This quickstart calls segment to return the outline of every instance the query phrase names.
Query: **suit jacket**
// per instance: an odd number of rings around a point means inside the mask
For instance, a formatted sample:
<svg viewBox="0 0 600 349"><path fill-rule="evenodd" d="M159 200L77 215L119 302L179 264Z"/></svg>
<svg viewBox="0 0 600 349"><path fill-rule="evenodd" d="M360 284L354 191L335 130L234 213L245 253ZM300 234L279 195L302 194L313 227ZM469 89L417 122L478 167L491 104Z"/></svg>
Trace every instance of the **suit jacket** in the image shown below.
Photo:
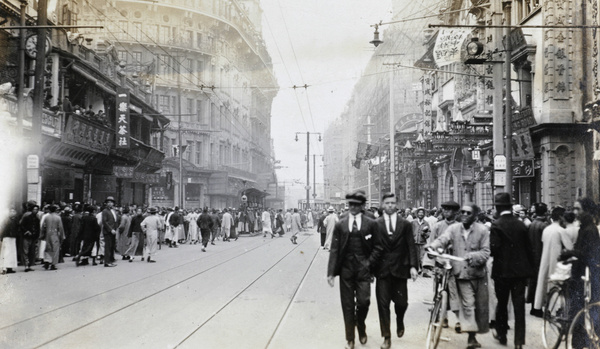
<svg viewBox="0 0 600 349"><path fill-rule="evenodd" d="M492 278L525 278L533 276L534 272L534 258L532 249L528 234L528 230L524 223L511 214L507 215L502 215L492 224L490 232L490 245L491 255L494 259L492 269Z"/></svg>
<svg viewBox="0 0 600 349"><path fill-rule="evenodd" d="M113 230L117 231L118 225L118 215L116 220L115 217L110 209L106 208L102 211L102 232L105 234L111 234ZM116 216L116 211L115 214Z"/></svg>
<svg viewBox="0 0 600 349"><path fill-rule="evenodd" d="M327 276L334 276L340 275L341 268L344 257L346 255L350 231L349 228L349 214L337 223L334 228L329 258ZM361 220L361 227L359 231L362 238L362 246L364 254L368 257L364 264L368 272L372 274L372 266L375 266L382 252L382 248L379 244L378 237L378 227L376 222L363 214Z"/></svg>
<svg viewBox="0 0 600 349"><path fill-rule="evenodd" d="M410 278L410 267L418 268L418 254L413 233L413 227L411 223L404 219L398 214L396 220L395 229L393 234L389 235L385 222L385 218L382 216L377 219L378 229L378 239L382 248L381 257L375 268L375 277L382 278L391 275L398 278Z"/></svg>

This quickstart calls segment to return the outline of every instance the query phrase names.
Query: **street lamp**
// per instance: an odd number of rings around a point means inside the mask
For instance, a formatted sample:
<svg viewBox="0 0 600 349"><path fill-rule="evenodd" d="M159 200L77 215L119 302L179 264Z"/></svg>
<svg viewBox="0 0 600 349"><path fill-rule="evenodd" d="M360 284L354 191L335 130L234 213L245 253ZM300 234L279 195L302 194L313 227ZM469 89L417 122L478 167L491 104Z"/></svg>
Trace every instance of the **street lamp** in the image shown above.
<svg viewBox="0 0 600 349"><path fill-rule="evenodd" d="M375 24L374 27L375 27L374 38L370 43L374 45L376 47L378 47L383 41L379 39L379 34L378 30L379 24Z"/></svg>

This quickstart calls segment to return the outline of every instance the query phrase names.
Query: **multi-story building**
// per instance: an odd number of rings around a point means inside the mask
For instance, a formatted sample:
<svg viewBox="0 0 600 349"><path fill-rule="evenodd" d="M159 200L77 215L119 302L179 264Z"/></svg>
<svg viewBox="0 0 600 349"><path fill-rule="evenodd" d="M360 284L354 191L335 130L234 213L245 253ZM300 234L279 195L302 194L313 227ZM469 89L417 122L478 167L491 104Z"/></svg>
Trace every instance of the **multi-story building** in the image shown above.
<svg viewBox="0 0 600 349"><path fill-rule="evenodd" d="M599 148L598 135L599 98L600 94L598 68L600 42L595 30L584 26L598 23L598 7L585 1L553 2L512 1L508 3L487 1L474 5L465 1L447 1L447 12L442 17L444 25L481 25L471 30L465 30L464 40L454 46L462 55L461 59L451 64L445 65L434 62L441 56L434 46L441 40L442 30L429 43L429 49L419 62L430 62L428 67L444 71L428 71L423 74L424 88L432 97L430 120L433 127L431 134L425 134L426 138L438 139L437 143L446 147L455 146L455 151L448 157L436 159L438 192L441 199L452 198L460 202L474 201L487 208L491 206L493 191L507 190L502 183L493 183L493 155L511 153L514 162L506 167L513 173L512 192L515 201L527 206L535 202L544 202L551 206L557 205L570 206L578 197L589 196L597 200L599 192L598 164L596 157ZM512 120L512 142L503 147L502 153L493 149L492 128L501 140L507 134L502 121L491 123L495 116L502 120L506 118L506 90L511 90L510 96ZM466 47L474 38L484 45L481 65L469 65ZM511 72L510 89L506 88L506 81L493 77L495 68L500 66L504 75L507 69ZM508 35L486 25L491 23L521 26L510 30ZM511 52L510 68L503 63L507 46ZM482 149L479 160L473 157L472 151L476 148ZM488 134L477 140L475 129ZM493 107L499 96L504 99L500 107ZM456 138L470 138L471 142L454 142ZM450 11L463 8L467 11ZM495 12L499 18L491 18Z"/></svg>
<svg viewBox="0 0 600 349"><path fill-rule="evenodd" d="M262 205L269 185L274 179L271 138L271 104L278 90L269 55L262 40L261 27L261 8L258 0L230 1L172 0L156 2L90 0L79 14L80 23L100 25L105 27L87 35L95 39L111 42L130 77L135 75L151 92L153 106L169 117L170 123L164 129L163 139L152 138L153 145L160 146L166 156L160 173L172 179L172 186L154 186L152 196L154 204L169 206L180 204L186 207L237 207L243 194L247 195L250 206Z"/></svg>
<svg viewBox="0 0 600 349"><path fill-rule="evenodd" d="M24 59L19 56L20 30L0 29L0 41L3 48L0 54L0 83L3 87L0 97L0 112L2 116L4 139L15 139L7 150L15 156L14 162L6 163L8 173L12 164L17 177L14 186L13 202L20 204L27 198L43 203L76 202L101 203L108 196L114 196L118 204L143 204L148 202L152 185L159 185L161 179L155 172L161 169L164 155L159 144L150 141L154 138L159 138L170 121L149 104L151 95L146 88L124 74L118 64L117 53L113 46L71 33L60 26L75 24L76 14L79 10L73 2L58 1L55 8L49 8L49 25L57 26L48 31L46 55L38 54L33 43L37 37L36 30L23 30L26 44ZM20 5L24 6L24 21L34 29L37 5L13 1L1 1L0 14L12 27L20 23ZM35 73L35 62L44 57L44 83L36 87L35 82L40 76ZM25 70L23 91L27 94L21 102L17 95L19 79L19 65ZM38 114L32 96L38 90L43 98L43 107ZM41 121L41 132L36 132L34 125ZM27 158L27 172L25 172L25 158Z"/></svg>
<svg viewBox="0 0 600 349"><path fill-rule="evenodd" d="M401 167L398 146L390 154L390 124L396 133L409 133L414 134L423 127L421 103L423 98L422 90L419 86L420 70L412 68L412 64L424 53L425 49L422 44L426 19L417 19L412 21L393 24L386 26L383 38L384 43L377 48L357 83L344 111L325 134L325 145L336 142L335 135L343 135L342 148L336 149L341 160L332 164L328 163L330 157L326 157L326 169L330 167L334 170L343 169L339 179L331 172L324 176L333 183L331 178L335 178L335 185L345 191L360 189L371 194L370 203L377 205L383 193L394 190L398 196L401 205L413 205L413 184L405 180L404 173L397 172ZM379 149L378 156L367 161L356 161L359 143L365 143ZM402 20L406 4L393 0L394 20ZM436 8L437 4L428 0L423 6ZM395 177L395 188L390 188L392 172ZM390 169L392 155L395 160L395 169Z"/></svg>

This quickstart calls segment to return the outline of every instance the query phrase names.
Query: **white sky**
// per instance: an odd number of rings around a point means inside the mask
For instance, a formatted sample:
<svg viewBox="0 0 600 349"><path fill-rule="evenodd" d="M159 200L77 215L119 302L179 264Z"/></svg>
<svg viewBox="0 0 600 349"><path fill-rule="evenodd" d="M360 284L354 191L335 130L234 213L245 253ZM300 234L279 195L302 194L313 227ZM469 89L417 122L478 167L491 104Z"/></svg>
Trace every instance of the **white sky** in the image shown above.
<svg viewBox="0 0 600 349"><path fill-rule="evenodd" d="M294 141L296 132L323 132L328 124L341 114L351 94L353 87L372 54L374 47L368 42L372 40L374 28L369 26L391 17L391 1L337 0L261 0L263 11L263 36L272 59L276 77L281 89L273 102L271 134L274 140L275 156L285 168L277 170L279 182L299 179L303 186L306 180L306 135L299 135L299 142ZM323 147L316 135L311 137L311 154L322 155ZM323 183L321 157L317 157L317 183ZM298 86L308 84L308 89L292 89L293 84ZM313 175L311 155L311 183Z"/></svg>

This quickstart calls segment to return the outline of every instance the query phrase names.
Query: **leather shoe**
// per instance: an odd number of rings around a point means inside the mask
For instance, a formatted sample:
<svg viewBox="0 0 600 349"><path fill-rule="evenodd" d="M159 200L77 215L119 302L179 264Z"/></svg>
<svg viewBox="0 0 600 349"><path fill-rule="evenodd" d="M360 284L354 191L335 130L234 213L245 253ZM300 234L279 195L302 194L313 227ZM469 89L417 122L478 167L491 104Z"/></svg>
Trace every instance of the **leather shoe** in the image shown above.
<svg viewBox="0 0 600 349"><path fill-rule="evenodd" d="M457 333L461 333L462 331L460 322L457 322L455 325L455 332Z"/></svg>
<svg viewBox="0 0 600 349"><path fill-rule="evenodd" d="M359 333L359 342L364 345L365 344L367 343L368 338L366 334L366 332L364 335L360 335Z"/></svg>
<svg viewBox="0 0 600 349"><path fill-rule="evenodd" d="M380 348L383 349L390 349L391 347L391 339L388 337L387 336L384 340L384 341Z"/></svg>
<svg viewBox="0 0 600 349"><path fill-rule="evenodd" d="M108 263L103 266L107 267L116 267L116 264Z"/></svg>
<svg viewBox="0 0 600 349"><path fill-rule="evenodd" d="M521 344L516 344L515 347L515 349L523 349L523 345Z"/></svg>
<svg viewBox="0 0 600 349"><path fill-rule="evenodd" d="M500 344L503 345L507 345L507 340L506 335L504 335L494 334L494 338L499 341Z"/></svg>
<svg viewBox="0 0 600 349"><path fill-rule="evenodd" d="M345 349L354 349L354 342L353 340L351 341L347 341L347 343L345 347Z"/></svg>
<svg viewBox="0 0 600 349"><path fill-rule="evenodd" d="M397 331L397 336L398 338L402 338L404 334L405 331L404 328L398 328Z"/></svg>
<svg viewBox="0 0 600 349"><path fill-rule="evenodd" d="M530 314L531 315L539 318L543 318L544 312L540 309L531 309Z"/></svg>

